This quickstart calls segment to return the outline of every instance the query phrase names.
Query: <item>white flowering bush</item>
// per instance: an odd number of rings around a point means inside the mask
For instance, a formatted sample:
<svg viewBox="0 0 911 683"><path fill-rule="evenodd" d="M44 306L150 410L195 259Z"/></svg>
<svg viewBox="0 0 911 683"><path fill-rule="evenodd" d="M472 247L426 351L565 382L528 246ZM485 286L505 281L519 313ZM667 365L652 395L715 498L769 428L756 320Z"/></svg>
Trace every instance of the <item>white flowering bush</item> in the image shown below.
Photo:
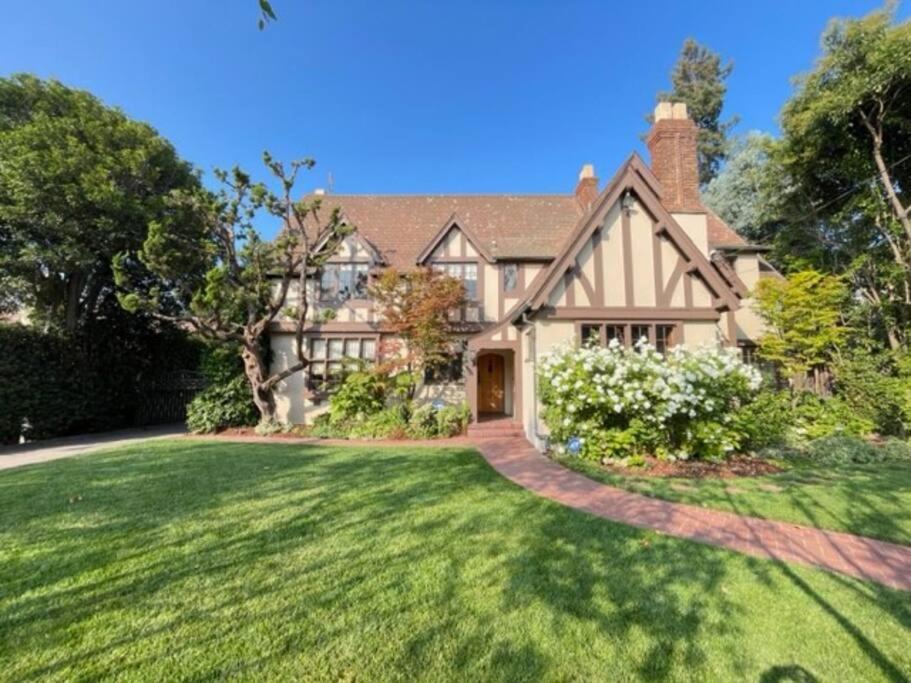
<svg viewBox="0 0 911 683"><path fill-rule="evenodd" d="M738 448L741 438L733 423L733 412L754 397L761 384L761 377L758 371L740 360L736 350L713 347L688 348L675 346L664 357L643 340L633 349L625 349L614 340L608 348L559 346L543 358L539 368L539 387L544 409L543 418L550 431L552 444L560 452L565 452L568 444L583 457L616 459L649 453L665 458L684 459L692 457L719 459Z"/></svg>

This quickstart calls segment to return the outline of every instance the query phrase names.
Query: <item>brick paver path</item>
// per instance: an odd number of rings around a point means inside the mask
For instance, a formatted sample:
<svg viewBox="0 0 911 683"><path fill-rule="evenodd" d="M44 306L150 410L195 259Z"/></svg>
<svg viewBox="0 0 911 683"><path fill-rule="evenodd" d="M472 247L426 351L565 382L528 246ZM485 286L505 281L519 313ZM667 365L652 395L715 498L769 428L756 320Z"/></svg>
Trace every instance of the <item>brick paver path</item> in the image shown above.
<svg viewBox="0 0 911 683"><path fill-rule="evenodd" d="M911 547L899 545L844 533L814 529L793 524L748 517L694 506L658 500L599 483L563 467L541 455L522 437L477 439L473 442L488 462L506 478L537 494L573 508L628 525L655 530L677 537L722 547L755 556L826 569L904 590L911 590Z"/></svg>

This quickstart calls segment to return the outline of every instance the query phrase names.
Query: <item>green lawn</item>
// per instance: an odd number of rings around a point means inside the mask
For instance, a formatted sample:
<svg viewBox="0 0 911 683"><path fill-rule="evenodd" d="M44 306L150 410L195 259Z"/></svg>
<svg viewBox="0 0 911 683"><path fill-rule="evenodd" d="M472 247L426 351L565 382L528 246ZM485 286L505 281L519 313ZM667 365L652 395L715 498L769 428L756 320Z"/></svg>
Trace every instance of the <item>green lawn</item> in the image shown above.
<svg viewBox="0 0 911 683"><path fill-rule="evenodd" d="M497 476L473 450L299 446L176 441L158 442L0 473L0 678L11 681L121 679L143 681L237 678L252 680L597 680L900 681L911 675L911 595L832 574L763 561L610 523L535 497Z"/></svg>
<svg viewBox="0 0 911 683"><path fill-rule="evenodd" d="M564 456L557 462L599 481L659 498L770 519L786 521L824 529L843 531L911 545L911 463L897 461L859 465L822 465L803 459L781 461L787 470L775 475L726 479L690 479L637 476L634 469L628 474L620 474L607 470L596 463Z"/></svg>

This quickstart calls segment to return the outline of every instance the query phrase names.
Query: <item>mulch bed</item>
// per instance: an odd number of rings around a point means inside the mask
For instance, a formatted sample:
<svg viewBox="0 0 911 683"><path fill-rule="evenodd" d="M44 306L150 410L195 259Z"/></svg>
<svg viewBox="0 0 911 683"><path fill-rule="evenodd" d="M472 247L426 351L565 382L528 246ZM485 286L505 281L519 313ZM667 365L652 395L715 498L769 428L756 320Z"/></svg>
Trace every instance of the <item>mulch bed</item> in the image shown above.
<svg viewBox="0 0 911 683"><path fill-rule="evenodd" d="M766 460L745 455L736 455L723 462L719 463L695 460L669 462L650 456L645 457L646 467L624 467L605 463L604 468L614 473L630 476L640 476L670 478L705 479L709 478L728 479L766 475L782 472L782 468Z"/></svg>

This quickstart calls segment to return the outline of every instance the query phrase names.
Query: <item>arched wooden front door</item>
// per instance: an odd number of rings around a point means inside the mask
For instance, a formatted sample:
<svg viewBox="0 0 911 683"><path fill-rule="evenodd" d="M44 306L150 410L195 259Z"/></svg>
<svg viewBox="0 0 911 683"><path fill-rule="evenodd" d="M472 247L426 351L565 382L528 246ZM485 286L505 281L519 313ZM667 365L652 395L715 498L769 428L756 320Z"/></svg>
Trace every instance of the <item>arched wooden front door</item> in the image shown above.
<svg viewBox="0 0 911 683"><path fill-rule="evenodd" d="M505 383L504 358L499 355L489 354L478 357L478 413L500 413L504 413Z"/></svg>

